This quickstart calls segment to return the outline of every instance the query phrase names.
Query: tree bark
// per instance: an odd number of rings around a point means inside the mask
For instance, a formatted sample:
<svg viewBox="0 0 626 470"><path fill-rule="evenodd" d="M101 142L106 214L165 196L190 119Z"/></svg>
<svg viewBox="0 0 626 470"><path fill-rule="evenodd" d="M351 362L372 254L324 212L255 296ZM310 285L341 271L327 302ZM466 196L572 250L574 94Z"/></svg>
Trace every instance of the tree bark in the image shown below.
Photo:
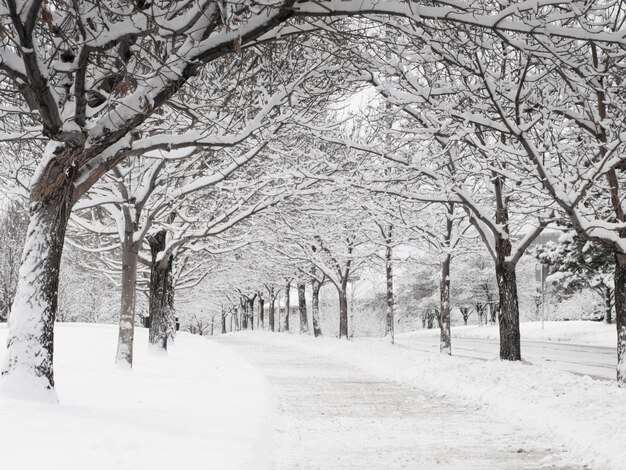
<svg viewBox="0 0 626 470"><path fill-rule="evenodd" d="M391 245L392 230L392 226L390 226L386 243L385 257L386 277L386 304L385 337L389 336L392 344L394 341L394 328L395 324L394 313L394 302L393 279L393 268L392 261L393 249Z"/></svg>
<svg viewBox="0 0 626 470"><path fill-rule="evenodd" d="M244 330L248 329L248 314L247 309L248 305L247 300L248 299L240 298L241 310L241 326L242 330Z"/></svg>
<svg viewBox="0 0 626 470"><path fill-rule="evenodd" d="M615 312L617 332L617 382L619 387L626 387L626 254L616 253L615 274L614 278L615 286L614 291L615 295Z"/></svg>
<svg viewBox="0 0 626 470"><path fill-rule="evenodd" d="M235 307L231 318L235 319L234 320L235 326L235 331L239 331L240 329L239 309L238 307ZM231 330L232 332L232 327Z"/></svg>
<svg viewBox="0 0 626 470"><path fill-rule="evenodd" d="M222 313L221 316L221 332L222 334L226 334L227 333L226 324L226 317L225 313Z"/></svg>
<svg viewBox="0 0 626 470"><path fill-rule="evenodd" d="M338 290L339 298L339 315L340 319L339 332L339 338L346 337L344 338L349 339L348 320L348 309L347 286L347 282L343 282Z"/></svg>
<svg viewBox="0 0 626 470"><path fill-rule="evenodd" d="M147 238L150 247L152 256L150 286L149 309L150 324L149 337L150 347L156 350L166 351L171 328L171 324L174 313L174 288L172 267L173 265L173 256L169 255L164 259L159 259L159 254L164 251L166 244L166 231L162 230Z"/></svg>
<svg viewBox="0 0 626 470"><path fill-rule="evenodd" d="M269 330L273 332L275 331L275 306L276 298L274 294L274 289L272 288L269 295L270 299L269 298L270 301L268 311L268 316Z"/></svg>
<svg viewBox="0 0 626 470"><path fill-rule="evenodd" d="M312 317L314 337L318 337L322 335L322 333L319 315L319 293L321 285L317 280L312 280Z"/></svg>
<svg viewBox="0 0 626 470"><path fill-rule="evenodd" d="M258 319L259 323L258 324L260 329L264 329L265 325L264 324L264 299L263 295L259 292L259 310Z"/></svg>
<svg viewBox="0 0 626 470"><path fill-rule="evenodd" d="M248 305L248 311L250 326L251 330L254 330L254 301L256 297L256 294L251 297L247 297Z"/></svg>
<svg viewBox="0 0 626 470"><path fill-rule="evenodd" d="M30 220L24 247L16 292L8 321L9 327L7 349L2 366L2 392L10 396L17 395L23 398L25 390L35 400L56 400L54 389L53 356L54 348L54 326L57 310L59 273L66 229L72 206L73 171L61 175L65 178L65 184L59 189L36 200L31 195Z"/></svg>
<svg viewBox="0 0 626 470"><path fill-rule="evenodd" d="M291 281L286 282L285 297L285 314L283 320L282 332L283 331L288 332L289 330L289 324L290 302L290 295Z"/></svg>
<svg viewBox="0 0 626 470"><path fill-rule="evenodd" d="M118 342L115 362L118 367L127 368L132 368L133 359L134 337L135 310L136 300L136 281L137 275L138 255L133 239L134 231L125 232L125 239L122 244L122 268L121 303L119 325Z"/></svg>
<svg viewBox="0 0 626 470"><path fill-rule="evenodd" d="M450 317L450 270L451 256L448 252L444 257L441 268L440 293L440 352L446 354L451 355L451 340Z"/></svg>
<svg viewBox="0 0 626 470"><path fill-rule="evenodd" d="M516 277L515 265L507 262L502 259L496 265L496 274L499 291L499 307L498 312L500 340L500 359L515 361L521 360L521 352L519 322L519 310Z"/></svg>
<svg viewBox="0 0 626 470"><path fill-rule="evenodd" d="M305 292L305 282L297 282L298 298L299 307L300 325L300 334L308 334L309 330L307 310Z"/></svg>
<svg viewBox="0 0 626 470"><path fill-rule="evenodd" d="M607 324L612 324L612 299L613 291L608 287L603 287L603 291L605 300L605 320Z"/></svg>

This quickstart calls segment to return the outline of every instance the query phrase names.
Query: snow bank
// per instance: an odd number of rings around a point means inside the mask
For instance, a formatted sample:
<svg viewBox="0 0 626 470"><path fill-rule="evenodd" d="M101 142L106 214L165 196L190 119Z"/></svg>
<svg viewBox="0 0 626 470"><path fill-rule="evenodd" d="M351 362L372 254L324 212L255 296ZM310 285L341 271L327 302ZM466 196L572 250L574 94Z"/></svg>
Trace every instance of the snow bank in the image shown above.
<svg viewBox="0 0 626 470"><path fill-rule="evenodd" d="M520 329L522 340L566 342L567 343L600 346L615 347L617 340L616 327L602 322L584 321L546 321L544 330L541 326L541 322L521 322ZM498 325L481 326L469 325L452 327L452 336L464 338L482 338L499 339ZM439 336L439 328L425 329L396 335L400 337L421 336Z"/></svg>
<svg viewBox="0 0 626 470"><path fill-rule="evenodd" d="M289 342L311 354L333 358L350 364L381 378L409 384L442 396L446 396L472 407L483 406L508 420L512 426L522 425L539 434L548 435L566 446L574 459L571 464L579 467L582 461L593 468L623 470L626 466L626 454L624 444L626 440L626 390L618 389L615 384L561 372L543 366L496 361L482 361L410 350L381 340L365 339L347 341L262 333L243 333L246 334L265 334L267 341L279 343Z"/></svg>
<svg viewBox="0 0 626 470"><path fill-rule="evenodd" d="M180 333L167 357L154 356L147 353L147 329L137 329L133 372L114 368L117 333L116 325L63 325L56 326L55 365L57 389L61 404L43 404L0 397L0 467L21 469L80 470L200 469L215 468L223 469L260 468L252 462L252 455L269 410L265 380L258 371L227 348L199 337ZM7 329L0 328L0 358L4 355Z"/></svg>

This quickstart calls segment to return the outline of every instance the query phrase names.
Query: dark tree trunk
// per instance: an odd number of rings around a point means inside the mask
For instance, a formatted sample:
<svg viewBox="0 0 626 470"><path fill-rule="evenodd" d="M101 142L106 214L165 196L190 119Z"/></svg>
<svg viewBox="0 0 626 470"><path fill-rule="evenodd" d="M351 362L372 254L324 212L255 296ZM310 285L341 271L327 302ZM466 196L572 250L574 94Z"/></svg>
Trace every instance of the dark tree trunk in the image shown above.
<svg viewBox="0 0 626 470"><path fill-rule="evenodd" d="M607 324L612 324L612 302L613 290L608 287L603 287L605 302L605 320Z"/></svg>
<svg viewBox="0 0 626 470"><path fill-rule="evenodd" d="M340 321L339 330L339 338L345 337L347 339L349 338L348 327L348 309L347 286L347 282L342 282L341 286L338 290L339 298L339 317Z"/></svg>
<svg viewBox="0 0 626 470"><path fill-rule="evenodd" d="M431 330L434 326L434 321L435 319L438 315L437 309L433 309L428 311L427 318L427 328Z"/></svg>
<svg viewBox="0 0 626 470"><path fill-rule="evenodd" d="M163 259L159 259L159 253L163 252L166 246L166 230L161 230L147 239L150 246L152 258L151 269L149 303L149 315L150 321L149 342L152 347L161 350L167 350L167 344L172 322L174 302L174 290L172 266L173 266L173 257L170 255Z"/></svg>
<svg viewBox="0 0 626 470"><path fill-rule="evenodd" d="M222 313L221 318L221 332L222 334L226 334L227 333L226 324L226 317L225 313Z"/></svg>
<svg viewBox="0 0 626 470"><path fill-rule="evenodd" d="M133 240L134 231L130 230L125 233L125 239L122 245L122 282L121 307L120 311L118 343L115 363L119 367L132 367L133 355L136 294L136 285L138 258L135 244Z"/></svg>
<svg viewBox="0 0 626 470"><path fill-rule="evenodd" d="M615 274L614 279L615 285L614 289L615 297L615 312L617 332L617 381L619 387L626 387L626 254L617 253L616 257Z"/></svg>
<svg viewBox="0 0 626 470"><path fill-rule="evenodd" d="M451 340L450 317L450 267L451 257L448 253L444 258L441 269L440 292L440 352L450 355L451 353Z"/></svg>
<svg viewBox="0 0 626 470"><path fill-rule="evenodd" d="M299 307L300 323L300 334L308 334L309 330L307 310L305 292L305 282L297 282L298 298Z"/></svg>
<svg viewBox="0 0 626 470"><path fill-rule="evenodd" d="M289 324L290 302L290 295L291 281L286 282L285 295L285 314L283 320L282 332L283 331L288 332L289 330Z"/></svg>
<svg viewBox="0 0 626 470"><path fill-rule="evenodd" d="M464 324L466 327L468 323L469 313L469 308L467 307L460 307L460 311L464 322Z"/></svg>
<svg viewBox="0 0 626 470"><path fill-rule="evenodd" d="M18 282L9 320L7 348L2 366L2 384L8 394L13 387L12 380L16 379L16 390L32 390L34 398L41 389L53 392L54 386L53 361L54 343L54 326L57 310L59 273L66 229L72 206L72 182L73 174L65 174L66 183L62 189L30 204L30 221L25 242ZM32 382L24 385L25 380Z"/></svg>
<svg viewBox="0 0 626 470"><path fill-rule="evenodd" d="M439 316L440 336L440 352L446 354L451 355L451 338L450 315L450 272L451 258L450 249L453 226L454 205L450 204L447 209L446 226L446 231L444 237L444 247L447 251L444 255L441 266L440 293L440 312Z"/></svg>
<svg viewBox="0 0 626 470"><path fill-rule="evenodd" d="M317 280L312 280L312 317L314 336L318 337L322 335L322 333L319 315L319 293L321 285Z"/></svg>
<svg viewBox="0 0 626 470"><path fill-rule="evenodd" d="M502 260L496 264L496 274L499 290L499 307L498 311L499 317L500 345L500 359L515 361L521 360L521 352L519 322L519 310L516 277L515 265Z"/></svg>

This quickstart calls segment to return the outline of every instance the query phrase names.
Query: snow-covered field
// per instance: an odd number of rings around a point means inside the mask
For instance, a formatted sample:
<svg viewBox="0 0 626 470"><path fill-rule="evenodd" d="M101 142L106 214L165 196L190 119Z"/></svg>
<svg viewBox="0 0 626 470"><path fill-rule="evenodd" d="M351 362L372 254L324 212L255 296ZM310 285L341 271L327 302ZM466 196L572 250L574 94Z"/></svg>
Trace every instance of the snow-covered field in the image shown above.
<svg viewBox="0 0 626 470"><path fill-rule="evenodd" d="M601 346L614 347L617 342L615 325L608 325L602 322L586 321L546 321L543 330L541 322L521 322L520 327L521 337L525 340L552 341ZM452 327L452 337L499 339L498 325L481 326L470 325ZM421 336L439 336L439 328L417 330L412 332L399 334L398 337Z"/></svg>
<svg viewBox="0 0 626 470"><path fill-rule="evenodd" d="M0 398L0 469L31 470L37 469L62 470L221 469L258 468L257 438L264 425L269 407L265 380L257 370L226 348L197 336L181 333L167 356L155 356L147 352L147 329L137 329L134 371L118 371L113 365L118 328L111 325L62 324L56 326L55 361L56 380L60 404L45 404ZM6 329L0 328L0 359L5 353Z"/></svg>
<svg viewBox="0 0 626 470"><path fill-rule="evenodd" d="M626 454L623 449L626 438L626 390L618 389L613 382L603 382L538 365L502 362L498 360L482 361L416 351L389 344L384 340L362 339L351 341L271 334L255 332L242 334L265 335L267 341L300 348L309 354L332 358L350 364L381 378L415 386L441 396L454 399L473 409L479 406L505 419L514 427L521 426L534 430L540 435L548 435L566 446L578 462L590 463L591 468L605 470L626 468ZM446 422L441 425L455 426L455 422Z"/></svg>
<svg viewBox="0 0 626 470"><path fill-rule="evenodd" d="M224 345L196 336L180 333L168 356L154 356L147 352L146 330L138 328L134 371L120 371L113 367L116 337L115 325L57 325L55 369L60 404L43 404L0 397L0 467L24 470L43 468L54 470L231 469L263 470L281 436L273 433L275 419L272 392L261 372ZM351 365L387 383L403 384L406 389L442 398L441 402L458 403L460 409L493 417L496 422L509 423L514 434L535 436L519 445L521 449L558 445L558 468L563 468L563 445L572 469L588 464L590 468L606 470L626 468L626 427L626 390L619 389L611 382L602 382L537 365L506 363L496 360L482 361L418 351L376 339L343 340L258 332L245 332L224 336L224 344L232 337L240 341L261 342L271 348L295 348L309 358L320 357L329 363ZM457 426L454 431L463 434L463 426L473 426L471 420L447 416L441 426ZM271 447L261 445L260 435L270 436ZM272 367L280 378L282 362L278 360ZM552 466L549 451L540 468ZM0 344L4 344L7 329L0 328ZM584 323L585 327L604 328L602 324Z"/></svg>

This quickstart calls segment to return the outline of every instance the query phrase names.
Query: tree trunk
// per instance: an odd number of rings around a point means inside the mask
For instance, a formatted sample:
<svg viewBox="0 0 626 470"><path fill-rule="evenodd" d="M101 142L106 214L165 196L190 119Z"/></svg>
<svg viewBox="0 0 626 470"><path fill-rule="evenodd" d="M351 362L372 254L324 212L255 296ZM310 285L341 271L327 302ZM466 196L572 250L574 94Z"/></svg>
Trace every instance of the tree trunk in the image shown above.
<svg viewBox="0 0 626 470"><path fill-rule="evenodd" d="M427 328L431 330L434 326L434 320L438 315L437 309L433 309L428 311L427 318Z"/></svg>
<svg viewBox="0 0 626 470"><path fill-rule="evenodd" d="M441 271L440 292L440 352L446 354L451 355L451 340L450 317L450 266L451 258L450 254L445 254L442 263Z"/></svg>
<svg viewBox="0 0 626 470"><path fill-rule="evenodd" d="M259 316L258 314L259 322L259 329L264 329L264 298L260 293L259 295Z"/></svg>
<svg viewBox="0 0 626 470"><path fill-rule="evenodd" d="M240 329L239 314L239 310L236 306L232 315L231 318L234 319L235 327L235 331L239 331ZM232 327L231 330L232 332Z"/></svg>
<svg viewBox="0 0 626 470"><path fill-rule="evenodd" d="M241 326L242 330L247 330L248 328L248 318L247 305L248 307L247 300L241 299L240 298L241 310Z"/></svg>
<svg viewBox="0 0 626 470"><path fill-rule="evenodd" d="M227 333L226 324L226 315L223 313L222 312L221 319L221 332L222 334L226 334Z"/></svg>
<svg viewBox="0 0 626 470"><path fill-rule="evenodd" d="M62 188L30 204L30 221L24 247L16 292L8 321L9 327L7 349L2 366L2 392L10 396L17 395L23 398L25 392L32 398L38 400L56 400L54 389L53 358L54 344L54 325L57 309L59 273L66 229L72 206L72 174L64 173L65 183Z"/></svg>
<svg viewBox="0 0 626 470"><path fill-rule="evenodd" d="M387 241L385 256L386 265L386 301L387 305L386 310L385 333L385 337L390 337L391 343L394 343L394 327L395 323L394 316L394 302L393 279L392 251L391 240L391 226L389 229L389 237Z"/></svg>
<svg viewBox="0 0 626 470"><path fill-rule="evenodd" d="M290 302L290 293L291 281L286 282L285 297L285 314L283 320L283 326L282 330L286 332L290 331L289 330L289 324Z"/></svg>
<svg viewBox="0 0 626 470"><path fill-rule="evenodd" d="M514 265L503 260L504 255L496 265L496 274L499 291L499 307L498 311L500 340L500 359L515 361L521 360L521 352L519 322L519 311L515 265Z"/></svg>
<svg viewBox="0 0 626 470"><path fill-rule="evenodd" d="M270 299L270 301L268 311L268 316L269 330L273 332L275 331L275 307L276 297L274 296L274 292L272 288L269 295Z"/></svg>
<svg viewBox="0 0 626 470"><path fill-rule="evenodd" d="M617 381L619 387L626 387L626 254L617 253L616 257L615 274L614 278L615 286L614 290L615 294L615 314L617 326Z"/></svg>
<svg viewBox="0 0 626 470"><path fill-rule="evenodd" d="M248 306L249 318L250 326L251 330L254 330L254 302L256 295L252 297L247 299L248 301Z"/></svg>
<svg viewBox="0 0 626 470"><path fill-rule="evenodd" d="M170 335L171 323L173 315L173 300L174 290L172 266L173 266L173 256L169 255L166 259L159 259L159 254L164 251L166 244L166 230L161 230L152 236L148 237L152 257L150 285L149 310L150 323L149 338L150 347L155 350L166 351L168 339Z"/></svg>
<svg viewBox="0 0 626 470"><path fill-rule="evenodd" d="M319 315L319 293L321 285L318 281L314 280L312 282L312 317L314 336L317 337L321 336L322 334Z"/></svg>
<svg viewBox="0 0 626 470"><path fill-rule="evenodd" d="M611 289L608 287L603 287L605 302L605 320L607 324L611 324L612 322L612 297L613 293ZM617 265L616 268L617 270Z"/></svg>
<svg viewBox="0 0 626 470"><path fill-rule="evenodd" d="M118 367L127 368L132 368L133 357L134 337L135 308L136 300L136 287L138 256L133 239L134 231L125 232L125 239L122 245L122 289L118 341L117 350L115 362Z"/></svg>
<svg viewBox="0 0 626 470"><path fill-rule="evenodd" d="M305 294L305 282L297 282L298 298L299 307L300 323L300 334L308 334L309 330L307 310Z"/></svg>
<svg viewBox="0 0 626 470"><path fill-rule="evenodd" d="M348 307L347 288L347 284L345 281L338 290L339 298L339 315L340 319L339 332L339 338L345 337L347 339L349 338L348 321Z"/></svg>

